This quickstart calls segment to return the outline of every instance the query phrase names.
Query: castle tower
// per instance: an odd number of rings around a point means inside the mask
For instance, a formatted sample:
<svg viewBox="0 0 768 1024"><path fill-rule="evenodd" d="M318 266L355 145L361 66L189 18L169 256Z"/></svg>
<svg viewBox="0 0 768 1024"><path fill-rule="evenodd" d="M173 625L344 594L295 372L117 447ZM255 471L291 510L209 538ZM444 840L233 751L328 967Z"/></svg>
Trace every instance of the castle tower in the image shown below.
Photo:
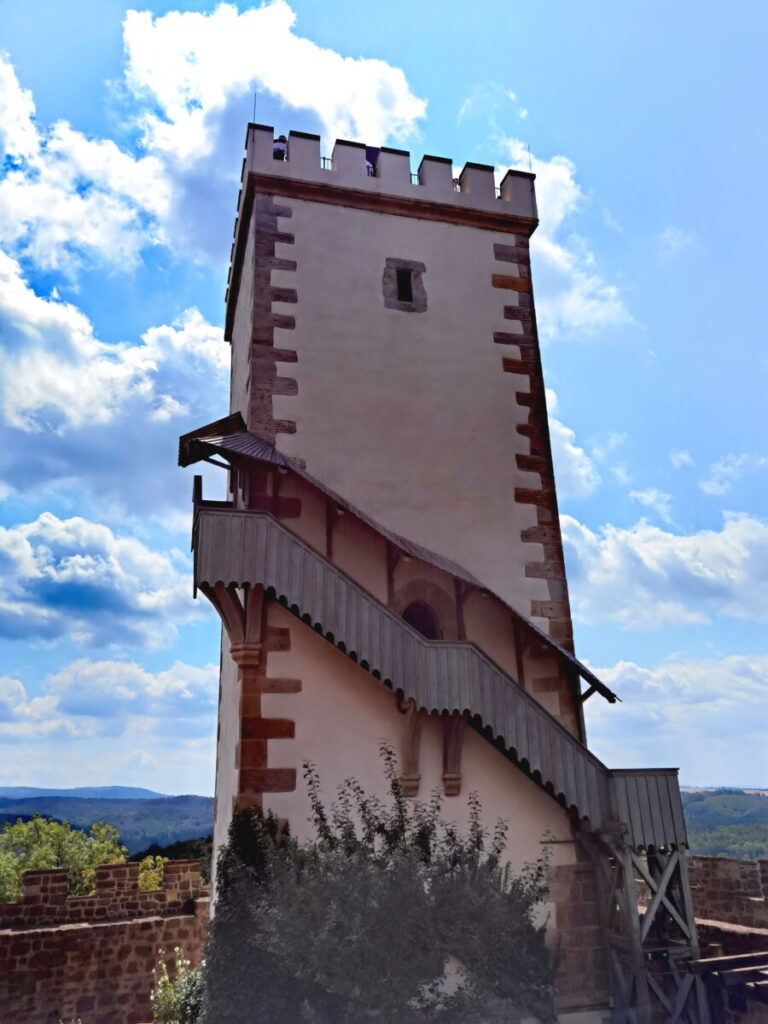
<svg viewBox="0 0 768 1024"><path fill-rule="evenodd" d="M233 346L232 411L240 411L250 431L304 462L306 469L390 529L457 561L565 646L573 644L530 275L529 239L537 224L533 174L510 170L497 191L492 167L468 163L455 180L450 159L425 156L413 175L408 152L337 141L330 161L321 161L319 137L293 131L276 161L272 129L253 124L248 132L243 198L236 234L227 307L226 336Z"/></svg>
<svg viewBox="0 0 768 1024"><path fill-rule="evenodd" d="M676 769L610 770L587 749L582 709L586 699L618 699L574 654L527 249L536 221L533 175L509 170L496 193L492 168L468 163L455 180L450 160L426 156L413 176L407 152L338 141L329 160L321 157L318 137L297 132L275 139L271 127L249 125L227 299L225 336L232 346L231 413L180 438L181 465L207 460L228 470L229 501L206 501L195 478L193 539L195 588L212 602L222 624L214 846L223 844L233 814L249 807L273 811L300 837L308 834L309 799L301 777L303 763L313 761L329 799L343 780L355 776L368 792L386 793L378 753L382 739L397 751L401 784L407 796L444 793L444 818L467 823L466 793L478 792L488 827L500 817L514 823L506 853L515 866L538 859L545 832L553 855L549 932L562 951L557 997L562 1022L602 1021L612 998L617 1021L656 1024L653 1005L685 1009L676 1019L707 1023L701 988L674 965L698 952L684 857L686 839ZM638 915L634 879L644 876L653 895L644 921Z"/></svg>

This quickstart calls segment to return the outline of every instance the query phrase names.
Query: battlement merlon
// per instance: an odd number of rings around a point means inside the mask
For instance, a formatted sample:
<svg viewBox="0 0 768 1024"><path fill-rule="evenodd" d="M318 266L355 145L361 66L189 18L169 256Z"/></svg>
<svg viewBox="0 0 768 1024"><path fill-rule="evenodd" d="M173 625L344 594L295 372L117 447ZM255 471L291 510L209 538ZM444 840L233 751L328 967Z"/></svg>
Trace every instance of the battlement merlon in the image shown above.
<svg viewBox="0 0 768 1024"><path fill-rule="evenodd" d="M493 166L468 162L455 179L451 159L424 155L416 173L412 175L409 152L389 147L367 147L364 143L336 140L330 159L321 157L320 136L292 130L284 142L275 137L273 127L250 123L247 130L228 280L225 340L231 341L233 283L238 280L253 193L260 192L284 197L365 208L377 212L435 220L530 237L538 223L533 172L509 169L497 190Z"/></svg>
<svg viewBox="0 0 768 1024"><path fill-rule="evenodd" d="M409 152L388 147L367 147L363 143L337 140L329 161L321 158L319 135L291 131L287 138L284 159L274 159L275 139L273 127L250 123L247 132L243 181L250 172L365 190L370 192L453 205L458 209L480 209L536 221L537 215L534 186L535 175L521 170L508 170L497 193L493 168L489 165L466 163L458 178L454 181L451 159L424 155L416 173L412 176ZM376 153L375 164L369 164L366 156Z"/></svg>

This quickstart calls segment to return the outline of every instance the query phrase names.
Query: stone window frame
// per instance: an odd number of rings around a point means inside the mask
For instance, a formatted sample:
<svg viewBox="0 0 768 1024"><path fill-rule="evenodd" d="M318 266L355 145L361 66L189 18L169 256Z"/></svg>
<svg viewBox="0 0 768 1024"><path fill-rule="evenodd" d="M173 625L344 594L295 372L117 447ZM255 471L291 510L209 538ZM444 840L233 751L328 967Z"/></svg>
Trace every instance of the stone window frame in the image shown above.
<svg viewBox="0 0 768 1024"><path fill-rule="evenodd" d="M424 263L418 261L396 258L386 258L382 279L382 291L386 308L406 312L418 313L427 311L427 297L423 279L426 268ZM408 270L411 274L411 278L413 298L410 302L401 301L398 297L397 270Z"/></svg>

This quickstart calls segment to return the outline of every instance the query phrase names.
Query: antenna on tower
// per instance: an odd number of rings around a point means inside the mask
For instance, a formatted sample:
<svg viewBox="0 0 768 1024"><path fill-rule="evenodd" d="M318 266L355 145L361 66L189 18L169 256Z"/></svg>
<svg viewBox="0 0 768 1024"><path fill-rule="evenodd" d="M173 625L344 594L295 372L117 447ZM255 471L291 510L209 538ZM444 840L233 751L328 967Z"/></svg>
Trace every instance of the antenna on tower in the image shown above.
<svg viewBox="0 0 768 1024"><path fill-rule="evenodd" d="M527 147L529 164L529 172L532 172L532 161L531 157L530 144L526 143ZM254 115L254 119L255 121L255 117Z"/></svg>
<svg viewBox="0 0 768 1024"><path fill-rule="evenodd" d="M254 90L253 103L253 109L252 122L255 123L256 117L257 90Z"/></svg>

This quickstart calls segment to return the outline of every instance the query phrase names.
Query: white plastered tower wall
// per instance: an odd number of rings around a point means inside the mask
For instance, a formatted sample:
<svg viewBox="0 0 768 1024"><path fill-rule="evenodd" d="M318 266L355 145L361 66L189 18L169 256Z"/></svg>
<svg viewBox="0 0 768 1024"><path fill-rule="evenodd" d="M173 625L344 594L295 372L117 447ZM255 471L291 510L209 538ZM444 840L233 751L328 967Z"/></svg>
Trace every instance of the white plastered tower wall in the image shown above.
<svg viewBox="0 0 768 1024"><path fill-rule="evenodd" d="M676 769L609 769L586 749L581 705L594 693L614 702L615 695L575 658L532 292L528 241L537 224L532 174L508 171L497 196L492 168L468 163L455 183L448 159L424 157L414 181L407 152L337 142L331 161L321 160L318 137L291 132L285 160L275 160L273 129L249 125L230 273L225 338L232 343L231 415L181 438L180 462L228 460L231 501L203 501L200 482L194 490L195 585L210 599L224 623L217 764L215 844L223 842L233 811L272 810L300 836L307 835L308 797L301 776L304 761L316 762L327 799L350 776L372 791L385 789L376 748L382 740L394 744L405 794L423 796L442 784L446 819L464 822L467 793L477 790L488 826L501 816L513 825L509 853L515 867L538 856L545 831L554 837L550 921L562 950L557 1004L599 1021L609 998L606 953L612 957L613 996L632 1019L649 1024L652 995L667 985L672 1002L689 998L678 974L666 971L654 982L635 902L634 876L646 855L657 858L661 883L680 907L690 907L684 852L686 840ZM688 910L665 921L674 955L697 956L695 930ZM624 909L615 937L600 913L605 900ZM419 601L436 615L429 629L408 615Z"/></svg>
<svg viewBox="0 0 768 1024"><path fill-rule="evenodd" d="M509 171L497 196L492 168L468 164L455 184L449 160L425 157L414 184L407 152L382 149L373 175L367 172L365 146L337 142L329 169L323 168L318 138L291 132L285 161L273 159L273 130L250 125L229 298L228 332L233 348L232 411L240 410L250 430L266 439L385 526L454 559L568 647L572 636L531 292L528 238L537 223L533 175ZM410 306L387 300L387 271L396 263L417 268L425 302Z"/></svg>

